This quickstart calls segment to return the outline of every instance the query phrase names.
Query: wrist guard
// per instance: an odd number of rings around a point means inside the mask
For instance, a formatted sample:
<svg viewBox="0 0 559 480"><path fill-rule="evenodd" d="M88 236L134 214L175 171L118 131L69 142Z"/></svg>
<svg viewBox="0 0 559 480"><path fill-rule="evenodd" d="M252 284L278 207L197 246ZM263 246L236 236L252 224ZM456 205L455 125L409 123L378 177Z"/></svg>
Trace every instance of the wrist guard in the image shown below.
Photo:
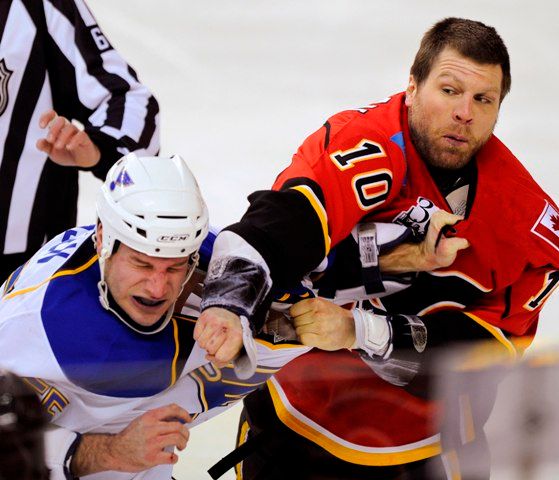
<svg viewBox="0 0 559 480"><path fill-rule="evenodd" d="M420 370L424 358L423 354L427 345L427 329L420 317L412 315L396 315L387 317L391 330L391 343L387 353L381 359L377 356L368 354L367 350L363 349L362 359L382 379L394 385L401 386L406 386L414 379Z"/></svg>
<svg viewBox="0 0 559 480"><path fill-rule="evenodd" d="M352 311L355 324L355 342L351 349L358 349L363 350L368 356L375 357L388 358L392 350L392 331L391 326L386 317L381 316L360 308L356 308Z"/></svg>

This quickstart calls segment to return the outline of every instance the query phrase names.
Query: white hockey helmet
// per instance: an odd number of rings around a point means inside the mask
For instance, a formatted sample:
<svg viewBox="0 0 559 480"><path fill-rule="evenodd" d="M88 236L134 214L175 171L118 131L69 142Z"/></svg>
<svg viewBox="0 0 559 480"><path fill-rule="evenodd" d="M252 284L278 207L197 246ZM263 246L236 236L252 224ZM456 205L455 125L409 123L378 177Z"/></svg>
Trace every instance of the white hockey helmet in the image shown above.
<svg viewBox="0 0 559 480"><path fill-rule="evenodd" d="M163 257L186 257L199 249L208 231L208 212L195 178L183 159L177 155L170 157L139 157L133 152L117 161L109 171L97 198L97 214L103 226L103 254L111 255L117 240L131 248L150 256Z"/></svg>
<svg viewBox="0 0 559 480"><path fill-rule="evenodd" d="M199 257L197 252L208 232L209 224L208 211L195 178L183 159L177 155L170 157L140 157L132 152L122 158L111 167L97 197L96 205L98 218L102 225L102 244L99 258L100 278L98 285L101 303L104 308L111 311L121 320L131 328L141 333L155 333L163 329L170 319L175 304L169 308L165 319L156 329L149 331L137 328L109 305L108 294L108 287L105 281L105 262L114 252L117 241L132 249L153 257L176 258L191 256L191 268L184 282L183 287L194 271Z"/></svg>

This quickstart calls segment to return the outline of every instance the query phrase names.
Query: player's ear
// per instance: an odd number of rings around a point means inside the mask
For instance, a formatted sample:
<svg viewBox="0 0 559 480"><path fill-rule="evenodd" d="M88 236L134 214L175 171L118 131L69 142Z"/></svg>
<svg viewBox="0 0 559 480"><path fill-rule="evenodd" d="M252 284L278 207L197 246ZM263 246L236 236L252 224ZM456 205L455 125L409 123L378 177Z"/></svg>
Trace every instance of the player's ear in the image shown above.
<svg viewBox="0 0 559 480"><path fill-rule="evenodd" d="M408 84L405 95L405 103L408 108L412 105L414 97L417 91L417 85L414 76L410 74Z"/></svg>
<svg viewBox="0 0 559 480"><path fill-rule="evenodd" d="M97 221L95 237L96 246L96 250L98 255L101 255L101 251L103 243L103 229L102 224L99 220Z"/></svg>

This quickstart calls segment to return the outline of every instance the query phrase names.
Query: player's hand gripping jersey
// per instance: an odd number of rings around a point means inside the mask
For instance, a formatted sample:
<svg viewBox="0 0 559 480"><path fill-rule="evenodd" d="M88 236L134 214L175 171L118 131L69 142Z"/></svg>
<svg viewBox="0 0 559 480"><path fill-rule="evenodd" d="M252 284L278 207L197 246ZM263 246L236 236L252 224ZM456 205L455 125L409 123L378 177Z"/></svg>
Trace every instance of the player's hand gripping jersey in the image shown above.
<svg viewBox="0 0 559 480"><path fill-rule="evenodd" d="M271 191L256 192L251 198L251 206L241 221L225 229L236 233L260 254L275 286L295 283L320 263L333 245L339 244L362 218L400 223L413 229L419 237L425 234L430 217L438 209L452 210L410 141L402 93L386 101L360 110L343 112L332 117L323 127L306 139L295 155L291 165L280 174ZM468 191L465 219L454 227L454 235L467 238L471 247L462 251L450 267L418 275L422 279L397 296L384 298L382 304L391 313L429 314L442 309L460 310L475 323L504 329L510 335L520 336L533 334L541 306L559 280L559 214L553 200L540 188L514 155L493 135L478 154ZM508 341L493 330L508 348Z"/></svg>
<svg viewBox="0 0 559 480"><path fill-rule="evenodd" d="M268 285L289 284L317 266L332 247L340 242L362 218L407 225L421 240L433 213L438 209L459 212L466 217L449 233L468 239L470 247L460 252L452 266L418 274L410 288L374 301L375 306L391 315L418 315L427 328L427 348L416 357L426 359L433 347L478 339L493 339L495 347L513 355L527 347L536 330L539 312L559 281L559 212L555 204L504 145L493 135L472 161L462 200L443 194L409 139L407 112L402 93L386 101L359 110L342 112L329 119L326 124L304 141L289 166L278 177L272 190L253 193L250 206L242 220L227 229L259 253L246 258L263 265L261 270L267 273ZM439 452L438 437L431 422L435 406L400 387L408 381L369 369L357 355L341 352L333 355L315 351L294 361L269 382L277 413L288 426L346 460L369 465L397 464L428 457ZM206 304L228 306L227 299L209 298ZM221 252L222 259L247 252L240 249ZM356 414L362 427L357 434L351 415ZM398 354L400 338L393 336L394 354ZM332 369L317 368L331 363ZM304 387L311 380L313 389ZM306 396L296 393L305 388ZM220 276L210 280L219 284ZM321 381L322 372L329 377ZM529 342L516 342L525 337Z"/></svg>

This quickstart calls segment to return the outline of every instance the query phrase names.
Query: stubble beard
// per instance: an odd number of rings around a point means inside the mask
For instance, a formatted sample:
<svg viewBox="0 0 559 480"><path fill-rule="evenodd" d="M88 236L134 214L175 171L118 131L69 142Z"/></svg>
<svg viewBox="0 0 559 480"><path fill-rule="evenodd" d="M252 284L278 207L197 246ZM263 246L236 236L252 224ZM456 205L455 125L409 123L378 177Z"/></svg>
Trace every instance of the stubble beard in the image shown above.
<svg viewBox="0 0 559 480"><path fill-rule="evenodd" d="M449 145L444 147L437 144L436 140L442 137L442 134L431 134L428 129L428 122L424 120L422 115L415 112L415 114L410 107L409 112L409 125L411 141L422 159L427 164L435 167L452 170L456 170L466 166L490 138L491 133L485 139L477 140L470 148L462 150Z"/></svg>

